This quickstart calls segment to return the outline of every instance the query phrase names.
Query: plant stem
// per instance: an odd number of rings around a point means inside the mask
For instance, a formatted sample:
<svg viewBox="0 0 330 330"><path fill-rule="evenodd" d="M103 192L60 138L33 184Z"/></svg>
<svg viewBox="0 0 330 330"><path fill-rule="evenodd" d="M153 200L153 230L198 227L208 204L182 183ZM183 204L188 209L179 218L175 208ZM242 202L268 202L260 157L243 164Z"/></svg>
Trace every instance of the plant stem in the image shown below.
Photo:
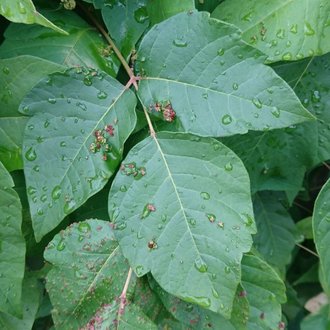
<svg viewBox="0 0 330 330"><path fill-rule="evenodd" d="M306 247L298 243L296 243L297 246L303 249L313 255L319 258L319 255L313 251Z"/></svg>
<svg viewBox="0 0 330 330"><path fill-rule="evenodd" d="M118 324L121 317L124 313L125 311L125 307L127 304L127 292L131 278L132 274L132 268L129 268L128 274L127 276L123 290L120 296L120 305L118 311L118 318L117 316Z"/></svg>
<svg viewBox="0 0 330 330"><path fill-rule="evenodd" d="M136 90L138 89L137 83L136 83L138 79L137 78L134 74L132 70L123 56L120 51L116 46L115 44L109 35L103 27L91 13L91 12L87 10L83 5L78 4L80 7L86 14L101 33L107 41L115 53L130 78L129 83L129 85L133 84Z"/></svg>

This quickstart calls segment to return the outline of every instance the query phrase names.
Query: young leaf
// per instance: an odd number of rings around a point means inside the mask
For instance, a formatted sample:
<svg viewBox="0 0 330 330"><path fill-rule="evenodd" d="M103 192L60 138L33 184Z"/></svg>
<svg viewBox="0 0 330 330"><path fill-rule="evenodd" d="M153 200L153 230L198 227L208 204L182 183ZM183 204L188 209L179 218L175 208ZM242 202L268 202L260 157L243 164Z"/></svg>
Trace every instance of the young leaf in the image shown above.
<svg viewBox="0 0 330 330"><path fill-rule="evenodd" d="M25 243L21 232L22 218L22 210L20 201L18 196L13 188L14 184L10 175L0 161L0 237L1 237L0 252L0 311L18 317L22 317L22 303L21 299L22 291L22 283L24 275L25 261Z"/></svg>
<svg viewBox="0 0 330 330"><path fill-rule="evenodd" d="M254 238L254 242L258 250L263 256L267 262L281 270L290 262L292 251L295 245L295 239L297 232L293 220L288 212L281 203L281 199L283 199L283 194L274 192L260 192L254 196L254 213L258 231Z"/></svg>
<svg viewBox="0 0 330 330"><path fill-rule="evenodd" d="M13 0L1 0L0 13L2 15L12 22L31 24L35 23L52 29L58 33L67 35L68 33L54 24L45 17L38 12L37 11L32 1L30 0L19 0L21 1Z"/></svg>
<svg viewBox="0 0 330 330"><path fill-rule="evenodd" d="M32 329L38 310L41 298L41 287L36 278L29 275L23 281L22 297L23 313L22 318L17 318L13 316L0 312L0 325L2 329L19 330L25 330Z"/></svg>
<svg viewBox="0 0 330 330"><path fill-rule="evenodd" d="M101 9L103 19L106 26L117 47L125 58L128 58L134 49L137 42L150 23L146 6L147 0L129 0L115 1L110 4L102 0L94 0L94 5L96 8Z"/></svg>
<svg viewBox="0 0 330 330"><path fill-rule="evenodd" d="M205 136L223 136L246 132L250 130L260 130L284 127L314 118L311 114L305 110L294 93L284 81L275 74L273 70L263 64L264 60L259 52L248 46L240 40L239 31L234 27L209 17L208 13L189 12L176 15L152 28L142 40L138 53L137 68L142 76L139 86L139 96L146 107L152 110L156 109L159 103L170 103L185 131Z"/></svg>
<svg viewBox="0 0 330 330"><path fill-rule="evenodd" d="M26 117L21 115L18 111L19 105L26 93L40 80L48 74L58 71L63 71L64 67L60 65L40 58L29 56L19 56L14 58L0 60L0 65L1 69L0 74L0 160L9 171L23 168L23 163L21 153L24 129L27 121Z"/></svg>
<svg viewBox="0 0 330 330"><path fill-rule="evenodd" d="M277 274L268 264L258 257L253 255L244 255L242 262L242 285L246 292L246 294L250 307L250 311L248 325L248 329L254 330L263 329L278 329L281 321L281 304L286 301L285 289L285 285Z"/></svg>
<svg viewBox="0 0 330 330"><path fill-rule="evenodd" d="M249 313L249 306L246 298L241 293L243 289L239 286L235 297L231 319L227 320L219 314L210 311L193 304L184 302L178 298L171 295L166 292L151 278L150 282L153 289L157 293L167 309L174 317L190 329L217 329L221 323L221 330L235 330L246 329L246 324Z"/></svg>
<svg viewBox="0 0 330 330"><path fill-rule="evenodd" d="M212 15L214 17L236 25L242 30L244 40L268 55L267 60L273 62L282 60L287 61L296 60L315 55L321 55L330 51L330 29L329 18L330 4L328 0L315 0L311 2L310 0L283 0L263 1L253 0L247 1L234 0L230 1L225 1L216 8Z"/></svg>
<svg viewBox="0 0 330 330"><path fill-rule="evenodd" d="M320 267L323 274L323 280L324 288L328 296L330 295L330 267L329 248L330 238L329 234L330 230L330 209L329 205L330 191L330 180L328 180L321 190L316 200L314 208L312 222L313 220L313 226L314 240L316 248L320 258Z"/></svg>
<svg viewBox="0 0 330 330"><path fill-rule="evenodd" d="M115 224L115 233L124 254L139 277L150 271L162 288L186 301L198 304L229 318L237 286L240 280L240 262L243 252L249 251L251 244L251 234L255 232L250 194L248 175L239 158L227 148L212 138L202 138L188 134L170 133L158 133L157 138L147 138L131 149L114 180L109 197L109 210L110 218Z"/></svg>
<svg viewBox="0 0 330 330"><path fill-rule="evenodd" d="M46 286L54 309L52 314L56 327L60 329L77 329L86 324L102 305L110 302L120 295L123 288L128 270L128 266L124 259L114 238L110 222L93 219L74 224L55 236L46 249L44 258L52 264L52 268L48 274Z"/></svg>
<svg viewBox="0 0 330 330"><path fill-rule="evenodd" d="M136 100L134 94L109 76L92 69L83 69L70 70L64 74L54 74L47 80L41 81L25 98L21 104L21 109L25 114L33 115L26 126L23 146L24 162L24 170L35 237L38 242L46 234L57 226L67 214L71 213L104 186L119 164L123 149L123 144L134 128L136 120L135 108Z"/></svg>
<svg viewBox="0 0 330 330"><path fill-rule="evenodd" d="M172 16L182 12L186 12L190 10L195 10L195 5L194 0L183 0L179 1L165 0L148 0L147 5L148 13L150 17L151 24L153 25L161 22Z"/></svg>
<svg viewBox="0 0 330 330"><path fill-rule="evenodd" d="M28 26L17 24L11 24L4 33L5 40L0 47L0 58L15 57L21 55L30 55L38 57L69 67L83 66L97 68L102 70L115 77L119 68L119 64L118 59L114 56L95 29L89 25L74 12L65 10L58 10L54 11L50 11L48 16L52 21L61 22L63 28L70 33L68 36L60 35L45 28L38 26Z"/></svg>

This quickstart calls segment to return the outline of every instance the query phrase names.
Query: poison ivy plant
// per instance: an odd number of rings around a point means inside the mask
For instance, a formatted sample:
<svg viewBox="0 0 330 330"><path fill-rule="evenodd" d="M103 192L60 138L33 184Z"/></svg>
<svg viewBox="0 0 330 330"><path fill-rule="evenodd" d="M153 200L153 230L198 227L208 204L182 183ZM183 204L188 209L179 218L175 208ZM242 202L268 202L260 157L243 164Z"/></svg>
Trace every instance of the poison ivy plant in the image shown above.
<svg viewBox="0 0 330 330"><path fill-rule="evenodd" d="M5 1L1 1L0 77L0 328L13 330L50 329L169 329L272 330L288 328L292 330L328 327L330 284L328 227L330 160L330 97L329 62L330 6L326 0L239 1L235 0L59 0ZM325 307L313 304L323 296Z"/></svg>
<svg viewBox="0 0 330 330"><path fill-rule="evenodd" d="M317 0L313 1L309 0L284 0L266 1L250 0L243 3L238 0L225 1L216 8L212 15L217 18L233 24L237 26L242 30L244 40L250 44L264 52L268 57L268 61L276 62L282 60L286 61L297 60L315 55L321 55L330 51L330 44L329 40L330 32L330 23L329 19L330 5L327 0Z"/></svg>

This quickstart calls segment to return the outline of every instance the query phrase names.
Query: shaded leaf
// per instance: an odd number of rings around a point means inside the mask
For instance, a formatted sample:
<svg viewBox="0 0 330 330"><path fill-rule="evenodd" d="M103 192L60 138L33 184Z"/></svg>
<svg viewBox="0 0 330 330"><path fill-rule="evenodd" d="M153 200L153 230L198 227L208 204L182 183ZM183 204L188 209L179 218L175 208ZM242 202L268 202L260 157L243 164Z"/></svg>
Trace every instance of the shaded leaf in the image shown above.
<svg viewBox="0 0 330 330"><path fill-rule="evenodd" d="M294 223L286 208L282 204L283 200L285 201L283 194L274 192L260 192L254 196L254 213L258 231L254 238L254 242L258 250L269 264L273 265L279 269L284 269L287 264L291 261L291 254L295 245L297 233Z"/></svg>
<svg viewBox="0 0 330 330"><path fill-rule="evenodd" d="M90 321L82 330L88 330L92 327L96 330L116 329L117 330L123 329L128 330L156 330L157 328L155 324L147 317L139 307L135 305L130 303L126 306L123 314L118 314L119 307L119 302L115 300L111 304L103 306Z"/></svg>
<svg viewBox="0 0 330 330"><path fill-rule="evenodd" d="M312 221L312 217L308 217L301 220L296 223L296 227L299 233L306 239L313 239L313 234Z"/></svg>
<svg viewBox="0 0 330 330"><path fill-rule="evenodd" d="M194 0L183 0L179 1L165 0L147 0L147 7L150 19L152 25L159 23L166 19L179 13L184 12L195 9L195 4Z"/></svg>
<svg viewBox="0 0 330 330"><path fill-rule="evenodd" d="M328 141L330 141L330 112L328 111L330 108L330 67L329 63L330 59L330 53L320 57L315 57L302 61L284 64L276 65L275 70L291 85L306 108L316 116L317 121L303 124L301 128L305 134L305 138L309 141L309 146L304 152L314 157L314 165L318 164L326 160L330 159L330 146ZM299 150L299 142L294 146Z"/></svg>
<svg viewBox="0 0 330 330"><path fill-rule="evenodd" d="M320 268L323 275L323 279L322 283L327 294L330 295L330 260L329 253L330 235L329 237L330 229L330 209L329 205L330 191L330 180L328 180L321 190L316 200L314 207L312 220L313 224L314 241L320 260Z"/></svg>
<svg viewBox="0 0 330 330"><path fill-rule="evenodd" d="M210 311L193 304L184 302L178 298L171 295L164 291L152 278L150 281L152 287L157 293L167 309L171 314L185 326L185 329L211 329L219 329L219 325L221 324L221 330L233 330L246 329L246 324L249 313L249 308L247 300L242 293L242 288L239 286L235 297L231 319L227 320L219 314Z"/></svg>
<svg viewBox="0 0 330 330"><path fill-rule="evenodd" d="M134 49L137 42L149 24L149 18L146 6L147 0L129 0L113 1L110 5L107 1L101 0L94 0L94 6L99 9L101 9L103 19L106 26L117 47L118 47L125 58L129 57Z"/></svg>
<svg viewBox="0 0 330 330"><path fill-rule="evenodd" d="M21 232L22 218L22 207L18 196L13 188L14 184L12 178L0 161L0 163L0 247L0 311L18 317L22 316L22 304L21 300L22 292L22 283L24 275L25 261L25 243Z"/></svg>
<svg viewBox="0 0 330 330"><path fill-rule="evenodd" d="M286 301L285 290L285 285L277 274L268 264L258 257L253 255L244 255L242 262L242 285L245 290L250 307L250 311L248 325L248 329L254 330L261 329L278 329L279 324L281 321L281 305Z"/></svg>
<svg viewBox="0 0 330 330"><path fill-rule="evenodd" d="M118 166L123 150L123 144L134 128L136 120L135 108L136 100L134 94L109 76L92 69L68 70L65 74L54 74L47 80L41 81L25 98L21 105L21 110L25 113L33 116L28 122L25 132L23 151L24 155L24 170L34 231L37 242L63 220L65 216L71 213L81 205L90 197L103 188Z"/></svg>
<svg viewBox="0 0 330 330"><path fill-rule="evenodd" d="M28 118L21 115L18 111L19 105L26 93L40 80L48 74L58 71L63 71L64 67L56 63L47 61L40 58L29 56L20 56L13 58L0 60L0 150L0 160L9 171L23 168L23 163L21 153L24 129Z"/></svg>
<svg viewBox="0 0 330 330"><path fill-rule="evenodd" d="M110 218L115 224L115 233L124 254L139 277L150 271L158 283L168 292L186 301L191 302L220 313L229 319L237 286L240 280L240 262L243 252L249 251L252 242L250 234L255 233L248 176L239 158L227 148L214 139L197 137L189 134L169 133L159 133L157 138L147 138L131 149L114 180L109 197L109 210Z"/></svg>
<svg viewBox="0 0 330 330"><path fill-rule="evenodd" d="M223 136L246 132L250 130L261 130L284 127L307 120L312 119L312 115L305 110L294 93L283 80L274 73L271 68L264 65L261 54L241 41L239 32L235 27L210 18L208 13L191 12L177 15L153 27L142 40L138 53L137 68L142 76L138 93L145 106L156 113L158 103L170 103L185 131L205 136Z"/></svg>
<svg viewBox="0 0 330 330"><path fill-rule="evenodd" d="M61 33L67 35L68 33L54 24L45 17L38 12L35 7L31 0L2 0L0 8L0 14L7 18L9 20L13 22L20 23L31 24L35 23L52 29L58 33Z"/></svg>
<svg viewBox="0 0 330 330"><path fill-rule="evenodd" d="M216 8L212 15L217 18L233 24L239 27L242 31L244 40L268 55L267 60L272 62L283 60L287 61L296 60L315 55L321 55L330 51L330 23L329 19L330 7L330 3L326 0L281 0L263 1L253 0L245 1L233 0L231 1L225 1Z"/></svg>
<svg viewBox="0 0 330 330"><path fill-rule="evenodd" d="M224 1L225 0L195 0L195 4L196 8L200 11L205 11L212 12L220 3Z"/></svg>
<svg viewBox="0 0 330 330"><path fill-rule="evenodd" d="M23 282L22 297L23 313L22 318L17 318L10 315L4 313L0 313L0 325L2 329L19 330L27 330L32 329L38 310L41 298L41 288L35 277L34 279L31 275L27 275Z"/></svg>
<svg viewBox="0 0 330 330"><path fill-rule="evenodd" d="M316 330L314 329L324 330L328 329L330 324L329 316L329 305L326 305L321 309L319 313L315 314L311 314L306 317L302 320L301 326L301 330Z"/></svg>
<svg viewBox="0 0 330 330"><path fill-rule="evenodd" d="M52 20L69 32L69 36L60 35L45 28L38 26L29 26L17 24L11 24L6 30L4 34L5 39L0 48L0 58L15 57L21 55L30 55L42 58L55 63L69 67L82 66L98 68L106 72L112 76L116 76L119 68L119 64L118 60L109 50L107 45L97 31L76 14L74 12L65 10L54 10L48 12L47 16Z"/></svg>
<svg viewBox="0 0 330 330"><path fill-rule="evenodd" d="M53 265L47 276L46 287L49 293L54 309L52 313L56 327L60 329L76 329L86 324L96 312L100 306L111 301L120 295L128 272L128 266L123 257L115 240L110 222L93 219L74 224L55 236L46 249L44 258Z"/></svg>

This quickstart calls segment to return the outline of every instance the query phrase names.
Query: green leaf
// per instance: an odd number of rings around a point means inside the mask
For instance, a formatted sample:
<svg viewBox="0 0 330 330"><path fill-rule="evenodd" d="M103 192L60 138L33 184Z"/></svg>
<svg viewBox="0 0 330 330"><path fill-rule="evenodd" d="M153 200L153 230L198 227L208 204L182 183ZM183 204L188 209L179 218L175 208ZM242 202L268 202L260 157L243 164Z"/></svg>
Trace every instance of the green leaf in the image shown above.
<svg viewBox="0 0 330 330"><path fill-rule="evenodd" d="M0 311L18 317L22 317L22 311L21 299L22 291L22 283L24 275L25 261L25 243L21 232L22 218L22 210L20 201L18 196L13 188L14 184L12 178L0 161L0 238L1 236L0 246Z"/></svg>
<svg viewBox="0 0 330 330"><path fill-rule="evenodd" d="M24 162L24 170L34 231L37 242L63 220L65 216L74 211L90 197L102 189L116 169L121 159L124 143L134 128L136 120L135 108L136 100L134 94L105 73L100 73L92 69L82 69L70 70L63 74L54 74L47 80L41 81L26 97L21 104L21 109L26 114L33 115L26 126L23 146Z"/></svg>
<svg viewBox="0 0 330 330"><path fill-rule="evenodd" d="M195 0L195 4L196 8L200 11L205 11L212 12L220 3L224 1L225 0Z"/></svg>
<svg viewBox="0 0 330 330"><path fill-rule="evenodd" d="M242 289L240 286L235 297L231 319L227 320L219 314L210 311L193 304L185 302L165 292L152 278L150 281L152 288L159 296L168 311L178 320L184 325L190 329L217 329L221 323L221 330L233 330L246 329L246 323L249 313L249 308L247 300L242 294L241 296Z"/></svg>
<svg viewBox="0 0 330 330"><path fill-rule="evenodd" d="M57 22L66 30L70 33L68 36L60 35L45 28L38 26L29 26L17 24L11 24L4 33L5 40L0 47L0 57L3 58L15 57L21 55L30 55L42 58L55 63L69 67L83 66L97 68L102 70L115 77L119 68L119 62L97 31L72 11L62 10L48 11L49 19Z"/></svg>
<svg viewBox="0 0 330 330"><path fill-rule="evenodd" d="M235 152L241 158L249 173L253 192L264 190L286 191L291 196L290 200L292 200L301 188L306 170L312 166L314 157L313 150L310 149L314 130L313 125L306 124L293 126L285 129L262 132L250 132L243 136L234 136L220 140Z"/></svg>
<svg viewBox="0 0 330 330"><path fill-rule="evenodd" d="M101 9L103 19L106 26L117 47L118 47L125 58L129 57L134 49L137 42L150 23L146 6L147 0L131 0L113 1L110 6L109 3L103 0L94 0L94 4L96 8Z"/></svg>
<svg viewBox="0 0 330 330"><path fill-rule="evenodd" d="M250 44L267 54L267 60L273 62L281 60L289 61L296 60L315 55L321 55L330 51L330 23L329 18L330 4L328 0L282 0L264 1L252 0L243 2L239 0L233 0L229 1L225 1L216 8L212 15L214 17L233 24L240 28L243 33L243 39Z"/></svg>
<svg viewBox="0 0 330 330"><path fill-rule="evenodd" d="M328 180L321 190L316 200L314 207L312 220L313 224L314 241L320 260L320 267L323 274L323 282L326 292L329 297L330 293L330 262L329 253L330 235L329 237L330 229L330 209L329 205L330 191L330 180Z"/></svg>
<svg viewBox="0 0 330 330"><path fill-rule="evenodd" d="M304 124L302 133L311 145L304 151L314 157L313 166L330 159L330 144L327 142L330 141L330 115L328 110L330 107L330 68L329 64L330 58L330 53L320 57L315 57L298 62L276 65L275 70L291 85L306 108L316 116L317 121ZM295 147L299 149L299 143Z"/></svg>
<svg viewBox="0 0 330 330"><path fill-rule="evenodd" d="M156 138L149 137L131 149L114 180L109 197L109 210L110 218L115 224L115 233L124 254L139 277L150 271L158 283L168 292L186 301L198 304L229 318L237 286L240 280L240 262L243 252L249 251L252 242L251 234L255 232L250 194L248 175L239 158L227 148L212 138L202 138L188 134L170 133L159 133Z"/></svg>
<svg viewBox="0 0 330 330"><path fill-rule="evenodd" d="M268 264L258 257L253 255L244 255L242 262L242 285L246 292L246 294L250 307L250 312L248 324L248 329L254 330L263 329L278 329L279 323L281 320L281 305L286 301L285 290L285 285L277 274Z"/></svg>
<svg viewBox="0 0 330 330"><path fill-rule="evenodd" d="M52 314L57 329L77 329L86 324L102 304L108 303L120 295L123 288L128 270L128 266L121 253L113 235L111 223L99 220L94 219L74 224L55 236L46 249L44 256L46 260L52 264L52 268L47 276L46 288L49 293L54 309Z"/></svg>
<svg viewBox="0 0 330 330"><path fill-rule="evenodd" d="M254 213L258 231L254 238L254 242L258 250L268 263L280 269L284 269L287 264L291 261L291 254L295 245L297 233L294 223L286 208L282 205L283 194L274 192L260 192L254 196Z"/></svg>
<svg viewBox="0 0 330 330"><path fill-rule="evenodd" d="M296 227L299 233L306 239L313 239L313 234L312 221L312 217L308 217L301 220L296 223Z"/></svg>
<svg viewBox="0 0 330 330"><path fill-rule="evenodd" d="M249 130L261 130L284 127L314 118L305 110L294 93L283 80L276 75L272 69L263 64L264 60L260 53L247 45L240 40L239 31L234 27L209 17L208 13L191 12L177 15L153 27L142 40L138 53L138 69L143 77L139 85L139 95L144 105L152 111L156 108L156 103L170 103L185 131L205 136L224 136L247 132Z"/></svg>
<svg viewBox="0 0 330 330"><path fill-rule="evenodd" d="M168 18L182 12L190 11L195 9L195 0L183 0L179 1L167 0L147 0L147 7L150 19L152 25L159 23Z"/></svg>
<svg viewBox="0 0 330 330"><path fill-rule="evenodd" d="M42 78L51 73L58 71L63 71L64 67L55 63L44 60L36 57L28 56L19 56L14 58L0 60L0 140L0 160L9 171L23 168L21 153L24 129L27 121L27 118L18 113L18 108L20 103L27 92Z"/></svg>
<svg viewBox="0 0 330 330"><path fill-rule="evenodd" d="M324 305L319 312L315 314L311 314L304 318L301 323L301 330L316 330L314 329L324 330L329 329L330 324L329 315L329 305Z"/></svg>
<svg viewBox="0 0 330 330"><path fill-rule="evenodd" d="M116 299L109 304L102 307L90 321L85 327L81 328L81 330L86 330L93 329L98 330L111 329L115 326L115 330L158 330L157 326L147 317L139 307L131 303L126 306L123 314L121 316L119 312L120 304Z"/></svg>
<svg viewBox="0 0 330 330"><path fill-rule="evenodd" d="M37 11L32 1L30 0L2 0L0 7L0 14L7 18L9 20L13 22L20 23L31 24L35 23L52 29L57 32L62 34L67 35L68 33L54 24L45 17L38 12Z"/></svg>
<svg viewBox="0 0 330 330"><path fill-rule="evenodd" d="M19 330L25 330L32 329L39 306L41 298L41 287L37 281L37 279L32 277L33 276L29 275L23 281L22 301L23 307L23 314L21 319L4 313L0 313L0 326L2 329Z"/></svg>

